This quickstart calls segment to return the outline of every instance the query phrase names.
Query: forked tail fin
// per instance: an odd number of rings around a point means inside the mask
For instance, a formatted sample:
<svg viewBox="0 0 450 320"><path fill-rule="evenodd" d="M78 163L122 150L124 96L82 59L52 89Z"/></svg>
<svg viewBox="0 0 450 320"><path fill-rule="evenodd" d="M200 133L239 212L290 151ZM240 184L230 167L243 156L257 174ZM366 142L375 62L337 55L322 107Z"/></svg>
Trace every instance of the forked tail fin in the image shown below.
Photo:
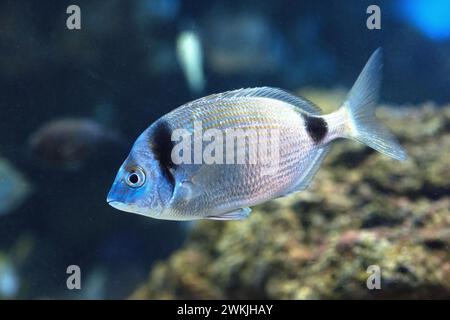
<svg viewBox="0 0 450 320"><path fill-rule="evenodd" d="M378 151L395 159L402 160L407 160L407 154L390 131L379 122L375 116L375 108L381 81L382 57L382 51L379 47L372 55L366 64L349 93L342 107L346 112L348 122L346 132L347 136L364 144Z"/></svg>

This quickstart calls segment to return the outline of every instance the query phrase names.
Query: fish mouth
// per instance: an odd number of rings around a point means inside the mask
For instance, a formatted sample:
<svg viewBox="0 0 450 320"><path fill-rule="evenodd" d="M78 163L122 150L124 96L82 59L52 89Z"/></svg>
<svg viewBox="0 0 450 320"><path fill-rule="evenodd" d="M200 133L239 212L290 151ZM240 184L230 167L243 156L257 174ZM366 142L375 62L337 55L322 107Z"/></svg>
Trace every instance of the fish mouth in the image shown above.
<svg viewBox="0 0 450 320"><path fill-rule="evenodd" d="M106 200L107 204L116 209L120 211L146 216L148 217L149 216L147 212L141 207L135 204L130 204L118 199L115 195L108 195L107 199Z"/></svg>
<svg viewBox="0 0 450 320"><path fill-rule="evenodd" d="M121 211L126 212L138 214L140 214L136 207L137 206L127 204L117 200L111 199L107 199L107 203L114 208Z"/></svg>
<svg viewBox="0 0 450 320"><path fill-rule="evenodd" d="M117 209L122 210L120 209L123 205L120 204L122 203L116 200L113 200L107 199L107 203L111 206Z"/></svg>
<svg viewBox="0 0 450 320"><path fill-rule="evenodd" d="M112 198L108 196L106 200L107 203L115 202L119 202L113 198Z"/></svg>
<svg viewBox="0 0 450 320"><path fill-rule="evenodd" d="M106 200L107 203L113 207L119 209L118 207L122 204L123 206L123 201L119 200L120 197L117 197L117 193L113 190L114 186L113 187L107 195Z"/></svg>
<svg viewBox="0 0 450 320"><path fill-rule="evenodd" d="M120 201L116 199L109 197L107 197L106 202L111 206L117 209L122 210L124 209L122 209L124 205L121 201Z"/></svg>

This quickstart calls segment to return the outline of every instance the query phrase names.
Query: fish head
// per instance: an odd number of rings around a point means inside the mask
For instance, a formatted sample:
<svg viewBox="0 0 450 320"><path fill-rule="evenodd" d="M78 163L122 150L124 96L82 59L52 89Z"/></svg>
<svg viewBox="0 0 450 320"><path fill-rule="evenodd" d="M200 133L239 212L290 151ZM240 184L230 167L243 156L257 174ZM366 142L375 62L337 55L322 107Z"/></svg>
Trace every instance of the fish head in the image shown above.
<svg viewBox="0 0 450 320"><path fill-rule="evenodd" d="M161 170L157 160L151 152L139 143L135 143L129 155L118 171L112 186L108 194L107 199L108 204L117 209L122 211L134 213L154 218L159 218L167 206L172 194L171 187L165 178Z"/></svg>

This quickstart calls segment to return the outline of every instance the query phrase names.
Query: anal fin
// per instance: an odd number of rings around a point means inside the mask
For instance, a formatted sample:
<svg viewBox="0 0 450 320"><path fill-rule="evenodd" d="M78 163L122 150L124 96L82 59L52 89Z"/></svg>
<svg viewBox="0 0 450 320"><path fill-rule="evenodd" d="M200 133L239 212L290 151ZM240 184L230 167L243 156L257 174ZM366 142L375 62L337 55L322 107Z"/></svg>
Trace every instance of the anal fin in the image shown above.
<svg viewBox="0 0 450 320"><path fill-rule="evenodd" d="M240 220L244 219L248 217L251 211L251 209L247 207L243 208L242 208L232 211L223 213L216 215L207 216L205 219L218 220Z"/></svg>

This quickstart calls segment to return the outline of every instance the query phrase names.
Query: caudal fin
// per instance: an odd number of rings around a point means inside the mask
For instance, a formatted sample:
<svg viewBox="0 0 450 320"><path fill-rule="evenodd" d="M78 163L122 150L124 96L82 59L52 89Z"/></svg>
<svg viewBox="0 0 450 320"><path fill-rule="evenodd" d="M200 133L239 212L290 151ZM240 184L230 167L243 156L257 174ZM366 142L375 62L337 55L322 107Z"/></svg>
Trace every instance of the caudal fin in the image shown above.
<svg viewBox="0 0 450 320"><path fill-rule="evenodd" d="M346 100L343 105L349 121L349 125L347 133L349 137L367 145L372 148L386 155L399 160L406 160L407 156L405 151L394 136L389 131L389 130L380 123L375 116L375 108L381 81L382 57L382 51L379 47L372 55L368 61L349 93Z"/></svg>

